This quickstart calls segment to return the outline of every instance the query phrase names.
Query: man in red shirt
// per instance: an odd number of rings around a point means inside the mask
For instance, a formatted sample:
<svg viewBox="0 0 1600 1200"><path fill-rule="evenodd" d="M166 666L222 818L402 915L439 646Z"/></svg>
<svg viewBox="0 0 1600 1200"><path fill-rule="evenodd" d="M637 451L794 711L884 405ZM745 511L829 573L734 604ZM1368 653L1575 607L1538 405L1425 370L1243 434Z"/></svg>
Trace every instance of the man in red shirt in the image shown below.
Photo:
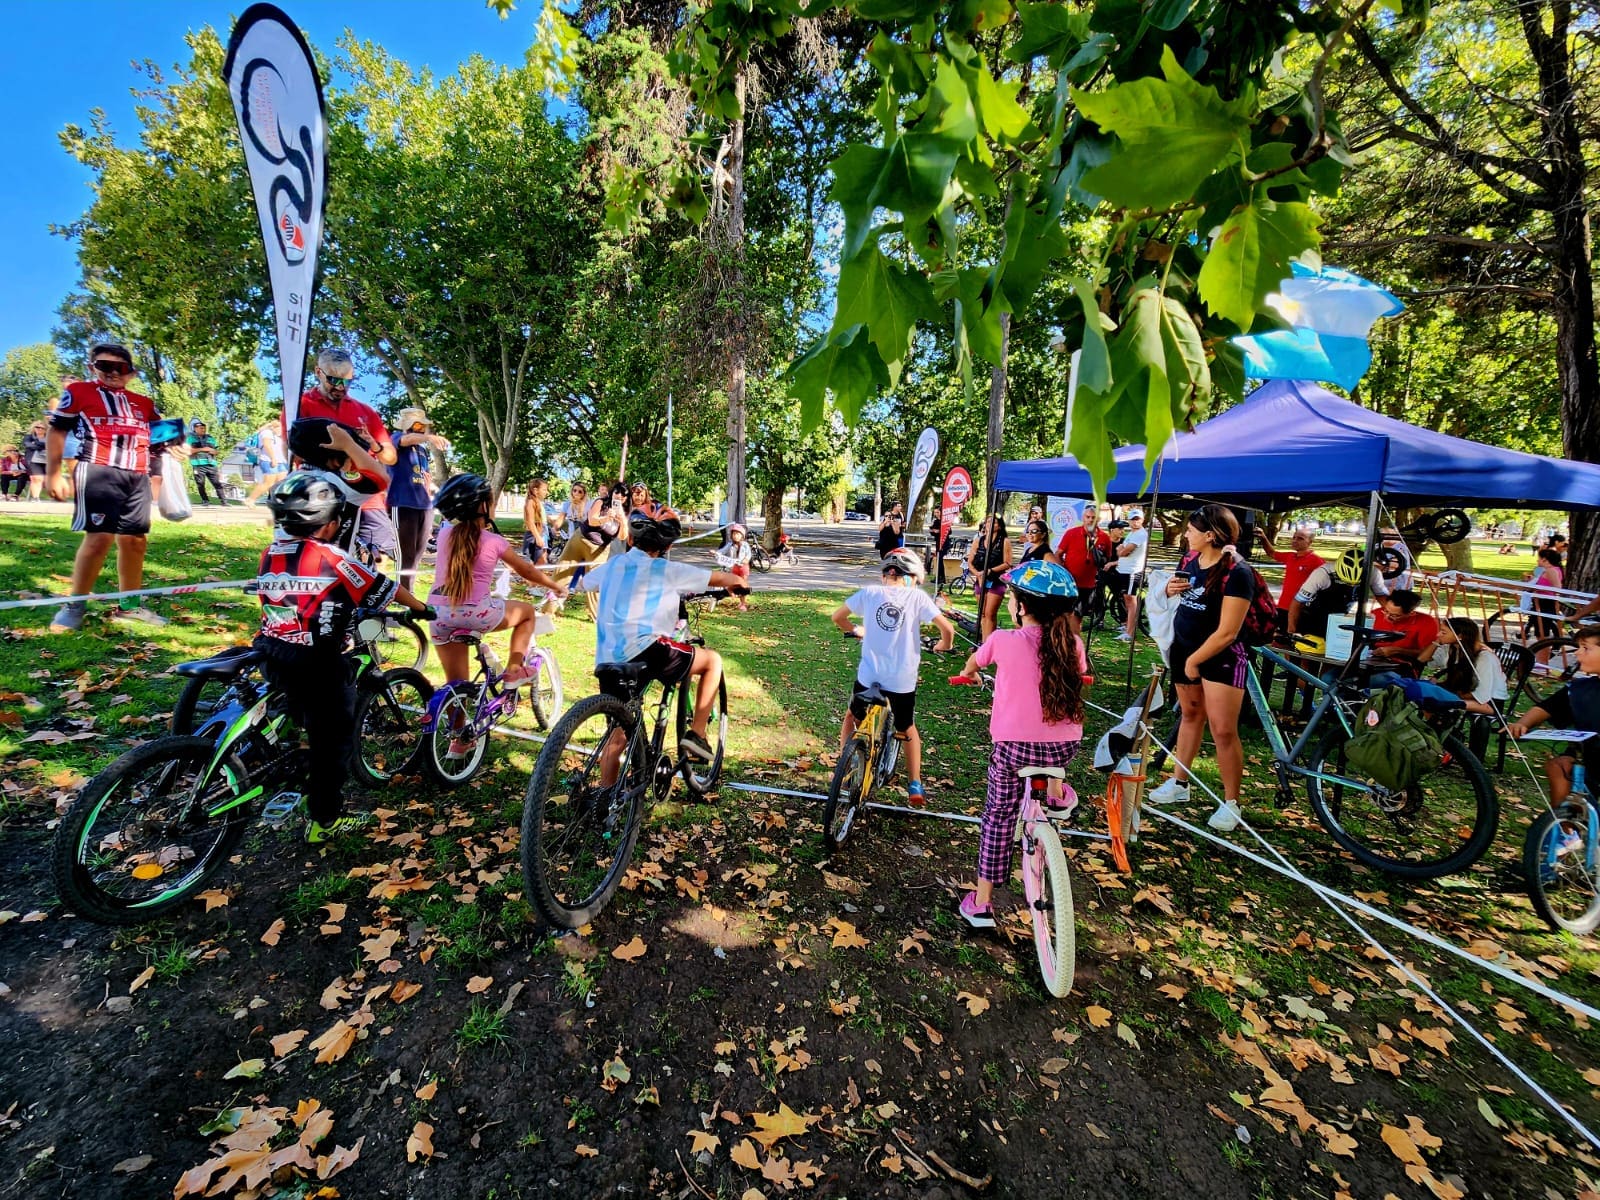
<svg viewBox="0 0 1600 1200"><path fill-rule="evenodd" d="M1074 633L1081 633L1081 611L1096 587L1101 566L1111 557L1112 545L1109 535L1098 528L1099 506L1091 500L1085 504L1080 524L1066 531L1060 540L1055 554L1073 577L1079 592L1077 607L1070 616Z"/></svg>
<svg viewBox="0 0 1600 1200"><path fill-rule="evenodd" d="M1403 636L1397 641L1377 643L1372 648L1371 661L1376 665L1381 663L1415 678L1420 676L1422 670L1432 655L1438 640L1439 623L1432 615L1418 610L1421 598L1417 592L1406 589L1397 589L1378 600L1373 617L1373 629L1399 632Z"/></svg>
<svg viewBox="0 0 1600 1200"><path fill-rule="evenodd" d="M160 417L152 400L125 387L136 371L130 351L120 344L100 343L90 349L94 382L70 382L50 416L46 441L47 483L51 497L62 502L75 492L73 530L85 534L73 563L72 595L89 595L112 546L116 544L119 591L140 590L150 524L150 425ZM85 601L68 601L52 618L51 632L68 632L80 629L86 610ZM119 604L118 617L163 626L167 621L129 597ZM71 489L60 470L68 435L76 435L81 445Z"/></svg>
<svg viewBox="0 0 1600 1200"><path fill-rule="evenodd" d="M354 377L354 363L349 353L341 349L327 349L318 355L315 373L318 383L300 397L297 418L325 418L362 430L370 441L369 451L386 468L397 463L397 453L383 419L374 409L350 396L349 389ZM390 559L398 556L398 537L388 515L386 490L381 490L363 500L358 537L378 553ZM283 422L283 434L287 443L288 427Z"/></svg>
<svg viewBox="0 0 1600 1200"><path fill-rule="evenodd" d="M1325 565L1325 560L1312 551L1312 536L1309 530L1296 528L1292 534L1290 552L1280 552L1275 549L1264 528L1258 527L1259 538L1267 554L1285 568L1284 580L1277 601L1280 628L1284 628L1291 603L1312 573L1320 566Z"/></svg>

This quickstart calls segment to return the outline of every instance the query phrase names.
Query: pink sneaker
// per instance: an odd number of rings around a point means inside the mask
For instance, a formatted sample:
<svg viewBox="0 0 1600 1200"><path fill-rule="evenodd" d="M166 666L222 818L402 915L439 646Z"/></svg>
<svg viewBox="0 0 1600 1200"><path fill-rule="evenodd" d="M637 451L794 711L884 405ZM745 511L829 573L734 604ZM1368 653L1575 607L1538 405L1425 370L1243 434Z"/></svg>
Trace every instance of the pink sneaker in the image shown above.
<svg viewBox="0 0 1600 1200"><path fill-rule="evenodd" d="M1044 806L1048 814L1055 817L1064 817L1071 814L1077 806L1079 801L1075 791L1069 784L1062 784L1063 791L1060 795L1048 794Z"/></svg>
<svg viewBox="0 0 1600 1200"><path fill-rule="evenodd" d="M501 685L506 688L516 688L536 680L537 672L524 663L507 670L501 677Z"/></svg>
<svg viewBox="0 0 1600 1200"><path fill-rule="evenodd" d="M996 924L992 907L979 907L974 890L964 895L958 907L958 913L971 927L981 929L992 929Z"/></svg>

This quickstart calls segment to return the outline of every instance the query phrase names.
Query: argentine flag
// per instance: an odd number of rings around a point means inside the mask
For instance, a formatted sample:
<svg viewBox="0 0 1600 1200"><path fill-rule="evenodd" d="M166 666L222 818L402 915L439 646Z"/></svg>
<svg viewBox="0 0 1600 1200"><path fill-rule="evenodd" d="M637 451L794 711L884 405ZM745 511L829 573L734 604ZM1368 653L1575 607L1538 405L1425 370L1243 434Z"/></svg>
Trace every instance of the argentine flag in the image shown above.
<svg viewBox="0 0 1600 1200"><path fill-rule="evenodd" d="M1244 353L1246 377L1262 379L1294 379L1333 383L1349 391L1355 388L1372 362L1367 337L1375 320L1399 314L1405 307L1385 289L1345 270L1334 267L1313 268L1294 262L1291 276L1265 302L1292 328L1233 338Z"/></svg>

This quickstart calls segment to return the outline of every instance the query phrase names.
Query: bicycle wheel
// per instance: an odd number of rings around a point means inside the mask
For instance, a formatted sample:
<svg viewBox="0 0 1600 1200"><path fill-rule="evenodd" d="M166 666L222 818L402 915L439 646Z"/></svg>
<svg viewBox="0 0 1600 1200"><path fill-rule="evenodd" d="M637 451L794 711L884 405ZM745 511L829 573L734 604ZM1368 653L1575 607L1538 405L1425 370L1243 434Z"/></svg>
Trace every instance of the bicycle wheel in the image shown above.
<svg viewBox="0 0 1600 1200"><path fill-rule="evenodd" d="M524 686L538 728L542 731L548 731L559 719L564 709L564 691L558 663L553 652L547 649L535 648L533 652L537 661L537 676L533 682Z"/></svg>
<svg viewBox="0 0 1600 1200"><path fill-rule="evenodd" d="M52 851L52 871L60 899L69 909L94 922L115 925L134 925L173 910L195 892L226 862L253 817L248 772L231 754L212 770L216 747L211 740L190 736L169 736L147 743L124 755L86 784L56 831Z"/></svg>
<svg viewBox="0 0 1600 1200"><path fill-rule="evenodd" d="M1567 636L1555 636L1541 639L1531 643L1527 648L1534 664L1524 678L1520 694L1515 700L1515 709L1521 709L1527 703L1541 703L1567 684L1578 671L1575 638ZM1540 665L1541 654L1545 659L1542 669Z"/></svg>
<svg viewBox="0 0 1600 1200"><path fill-rule="evenodd" d="M856 737L841 755L834 772L824 810L824 845L829 852L836 852L844 846L855 829L866 789L870 760L870 747L866 741Z"/></svg>
<svg viewBox="0 0 1600 1200"><path fill-rule="evenodd" d="M613 696L595 695L576 702L556 725L540 752L526 795L521 827L521 858L527 896L547 922L561 928L579 928L599 915L618 887L640 832L643 798L654 781L651 751L631 708ZM604 750L611 745L615 783L602 783Z"/></svg>
<svg viewBox="0 0 1600 1200"><path fill-rule="evenodd" d="M1591 833L1590 804L1574 796L1553 812L1547 810L1536 819L1525 836L1523 856L1524 872L1535 911L1553 928L1580 935L1592 933L1600 924L1600 849Z"/></svg>
<svg viewBox="0 0 1600 1200"><path fill-rule="evenodd" d="M427 664L429 645L426 630L415 618L408 615L395 615L385 614L383 618L384 630L372 645L381 669L390 670L405 667L420 671Z"/></svg>
<svg viewBox="0 0 1600 1200"><path fill-rule="evenodd" d="M901 743L889 726L893 723L886 719L885 723L886 731L878 753L875 774L875 787L885 786L892 778L900 757Z"/></svg>
<svg viewBox="0 0 1600 1200"><path fill-rule="evenodd" d="M766 551L759 545L754 545L752 550L750 566L760 573L766 573L770 571L772 563Z"/></svg>
<svg viewBox="0 0 1600 1200"><path fill-rule="evenodd" d="M1356 787L1308 776L1307 784L1313 810L1335 841L1365 865L1403 878L1430 879L1467 869L1482 856L1494 838L1499 816L1498 801L1486 770L1454 734L1442 738L1443 752L1435 769L1409 788L1393 792L1348 764L1345 754L1347 738L1343 728L1334 728L1324 737L1308 765L1311 771L1338 775L1361 785Z"/></svg>
<svg viewBox="0 0 1600 1200"><path fill-rule="evenodd" d="M1075 977L1075 920L1068 865L1057 834L1045 818L1033 825L1031 851L1025 849L1022 865L1025 896L1030 910L1039 965L1046 989L1057 998L1069 994Z"/></svg>
<svg viewBox="0 0 1600 1200"><path fill-rule="evenodd" d="M194 734L219 713L239 710L256 699L266 687L258 667L251 665L231 680L193 676L187 680L173 709L169 722L170 733L177 735Z"/></svg>
<svg viewBox="0 0 1600 1200"><path fill-rule="evenodd" d="M483 762L488 746L487 730L474 735L475 718L484 692L482 684L459 682L447 686L434 694L428 705L427 752L424 759L433 778L445 788L456 788L471 779Z"/></svg>
<svg viewBox="0 0 1600 1200"><path fill-rule="evenodd" d="M351 762L357 780L368 786L385 786L414 767L425 746L424 725L433 686L419 671L411 668L398 668L381 672L364 682L359 691L355 713L356 747Z"/></svg>
<svg viewBox="0 0 1600 1200"><path fill-rule="evenodd" d="M715 790L719 782L724 759L728 719L727 689L725 675L719 682L718 692L707 723L707 740L713 751L713 759L708 763L702 763L680 752L680 769L690 795L695 798L703 798ZM684 735L689 730L692 714L692 698L688 690L692 680L687 678L678 688L677 736L680 744Z"/></svg>

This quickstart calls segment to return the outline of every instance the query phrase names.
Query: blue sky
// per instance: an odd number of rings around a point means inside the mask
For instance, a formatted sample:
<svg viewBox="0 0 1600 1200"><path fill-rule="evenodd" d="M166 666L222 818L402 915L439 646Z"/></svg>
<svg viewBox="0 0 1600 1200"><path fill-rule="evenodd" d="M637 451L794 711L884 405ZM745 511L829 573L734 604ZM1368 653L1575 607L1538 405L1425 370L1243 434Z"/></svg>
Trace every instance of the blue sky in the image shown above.
<svg viewBox="0 0 1600 1200"><path fill-rule="evenodd" d="M90 203L89 176L60 146L57 133L70 122L87 125L91 108L104 109L120 142L131 145L138 136L131 91L143 80L131 64L149 59L165 69L188 60L184 34L210 24L224 40L246 2L204 3L197 0L5 0L6 37L0 44L0 108L14 115L0 126L0 161L8 166L9 184L0 190L0 226L7 230L0 259L0 355L15 345L48 340L56 306L77 281L74 243L49 233L50 223L66 224L79 216ZM503 63L521 63L541 7L538 0L523 0L505 21L478 0L277 0L318 50L330 55L346 27L411 64L445 74L475 52Z"/></svg>

